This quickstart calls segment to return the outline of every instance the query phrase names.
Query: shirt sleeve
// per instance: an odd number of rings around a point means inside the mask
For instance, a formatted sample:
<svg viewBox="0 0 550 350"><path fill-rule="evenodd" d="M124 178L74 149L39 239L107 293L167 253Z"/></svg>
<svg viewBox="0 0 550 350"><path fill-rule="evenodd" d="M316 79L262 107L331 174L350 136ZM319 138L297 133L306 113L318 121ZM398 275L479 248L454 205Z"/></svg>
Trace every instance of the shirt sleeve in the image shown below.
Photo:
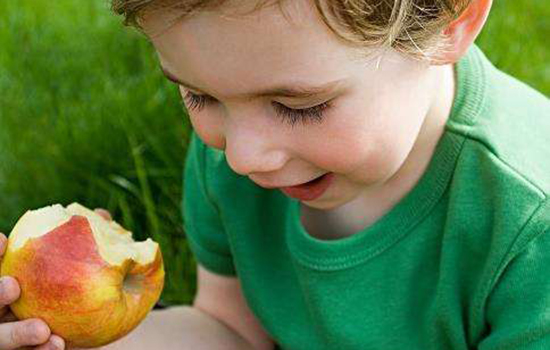
<svg viewBox="0 0 550 350"><path fill-rule="evenodd" d="M187 153L184 169L182 210L184 230L187 238L188 245L198 263L214 273L233 276L236 274L229 242L219 215L219 209L209 197L205 174L207 170L206 146L193 130Z"/></svg>
<svg viewBox="0 0 550 350"><path fill-rule="evenodd" d="M546 210L544 220L532 226L531 231L538 230L539 234L527 243L523 249L513 257L507 265L489 297L487 305L487 318L490 328L490 332L478 345L479 350L536 350L550 349L550 229L548 223L548 210Z"/></svg>

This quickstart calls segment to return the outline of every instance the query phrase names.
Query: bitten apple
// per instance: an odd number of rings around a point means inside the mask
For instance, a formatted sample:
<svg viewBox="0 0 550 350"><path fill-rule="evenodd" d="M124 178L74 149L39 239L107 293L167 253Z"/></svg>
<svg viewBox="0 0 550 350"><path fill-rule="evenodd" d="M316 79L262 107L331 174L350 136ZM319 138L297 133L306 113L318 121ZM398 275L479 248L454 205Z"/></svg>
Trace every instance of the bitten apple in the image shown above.
<svg viewBox="0 0 550 350"><path fill-rule="evenodd" d="M114 221L109 221L93 211L77 203L73 203L65 208L59 204L28 211L19 219L9 236L7 250L1 262L0 276L8 275L17 279L21 289L21 297L9 307L19 319L39 317L49 325L52 332L64 338L69 346L82 348L97 347L110 343L124 336L136 327L146 316L159 298L164 285L164 270L162 256L158 244L149 239L143 242L134 242L131 233Z"/></svg>

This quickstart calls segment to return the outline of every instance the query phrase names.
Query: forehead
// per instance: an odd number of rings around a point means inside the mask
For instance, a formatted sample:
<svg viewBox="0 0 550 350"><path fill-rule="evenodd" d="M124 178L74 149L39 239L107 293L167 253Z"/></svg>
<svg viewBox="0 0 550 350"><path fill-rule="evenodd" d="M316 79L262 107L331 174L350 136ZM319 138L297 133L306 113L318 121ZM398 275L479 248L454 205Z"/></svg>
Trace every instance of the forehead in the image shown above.
<svg viewBox="0 0 550 350"><path fill-rule="evenodd" d="M298 83L305 82L312 84L341 79L349 73L352 49L340 41L323 23L313 4L307 0L292 0L282 4L282 10L276 5L263 7L253 12L254 1L239 1L237 6L231 1L214 10L200 12L182 20L157 35L151 35L150 39L156 49L162 66L175 76L180 77L198 87L208 87L211 91L217 88L221 93L236 90L245 91L247 87L261 88L294 81ZM143 24L145 32L166 23L166 18L159 14L148 18Z"/></svg>

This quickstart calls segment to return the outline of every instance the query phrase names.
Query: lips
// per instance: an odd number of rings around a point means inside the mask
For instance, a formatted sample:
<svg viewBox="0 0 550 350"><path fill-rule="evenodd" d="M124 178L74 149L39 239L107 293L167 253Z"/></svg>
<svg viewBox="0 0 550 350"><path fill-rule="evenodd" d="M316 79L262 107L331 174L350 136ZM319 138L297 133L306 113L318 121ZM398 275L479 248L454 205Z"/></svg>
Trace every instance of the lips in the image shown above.
<svg viewBox="0 0 550 350"><path fill-rule="evenodd" d="M320 180L326 175L329 173L325 173L325 174L319 176L311 180L297 185L289 186L284 186L280 188L292 188L301 186L310 185L314 184Z"/></svg>
<svg viewBox="0 0 550 350"><path fill-rule="evenodd" d="M308 185L312 185L318 182L324 178L325 176L326 175L330 173L326 173L318 177L303 184L299 185L296 186Z"/></svg>
<svg viewBox="0 0 550 350"><path fill-rule="evenodd" d="M258 185L266 189L278 189L286 187L294 187L299 186L310 183L321 178L323 176L327 174L327 173L324 174L319 176L309 181L296 185L287 186L275 185L268 184L258 180L251 176L250 179Z"/></svg>
<svg viewBox="0 0 550 350"><path fill-rule="evenodd" d="M280 188L281 191L287 195L294 198L305 201L310 201L318 198L325 192L332 182L334 177L334 173L327 173L319 177L308 182L298 185Z"/></svg>

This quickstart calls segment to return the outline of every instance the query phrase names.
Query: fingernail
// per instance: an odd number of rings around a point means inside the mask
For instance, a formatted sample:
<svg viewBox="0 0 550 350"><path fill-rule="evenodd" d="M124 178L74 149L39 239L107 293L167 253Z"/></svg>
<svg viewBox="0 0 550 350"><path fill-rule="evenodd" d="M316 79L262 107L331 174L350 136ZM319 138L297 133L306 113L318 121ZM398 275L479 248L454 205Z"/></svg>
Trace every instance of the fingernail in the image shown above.
<svg viewBox="0 0 550 350"><path fill-rule="evenodd" d="M1 277L0 280L0 292L3 291L9 287L9 282L7 277Z"/></svg>
<svg viewBox="0 0 550 350"><path fill-rule="evenodd" d="M49 335L49 330L45 324L39 321L32 321L34 322L29 322L26 326L25 330L27 331L28 336L37 341L45 341L48 339ZM46 335L46 337L43 336Z"/></svg>
<svg viewBox="0 0 550 350"><path fill-rule="evenodd" d="M5 278L0 278L0 300L3 304L8 303L9 303L8 287Z"/></svg>
<svg viewBox="0 0 550 350"><path fill-rule="evenodd" d="M13 277L3 276L5 277L0 278L0 294L4 300L2 301L12 301L12 299L16 298L18 293L19 293L16 282L12 281Z"/></svg>
<svg viewBox="0 0 550 350"><path fill-rule="evenodd" d="M60 337L56 336L52 336L51 338L51 342L55 347L55 348L60 350L64 349L65 344L64 343L64 342Z"/></svg>
<svg viewBox="0 0 550 350"><path fill-rule="evenodd" d="M9 282L10 277L1 277L0 280L0 290L5 291L9 289L11 284L10 280Z"/></svg>

